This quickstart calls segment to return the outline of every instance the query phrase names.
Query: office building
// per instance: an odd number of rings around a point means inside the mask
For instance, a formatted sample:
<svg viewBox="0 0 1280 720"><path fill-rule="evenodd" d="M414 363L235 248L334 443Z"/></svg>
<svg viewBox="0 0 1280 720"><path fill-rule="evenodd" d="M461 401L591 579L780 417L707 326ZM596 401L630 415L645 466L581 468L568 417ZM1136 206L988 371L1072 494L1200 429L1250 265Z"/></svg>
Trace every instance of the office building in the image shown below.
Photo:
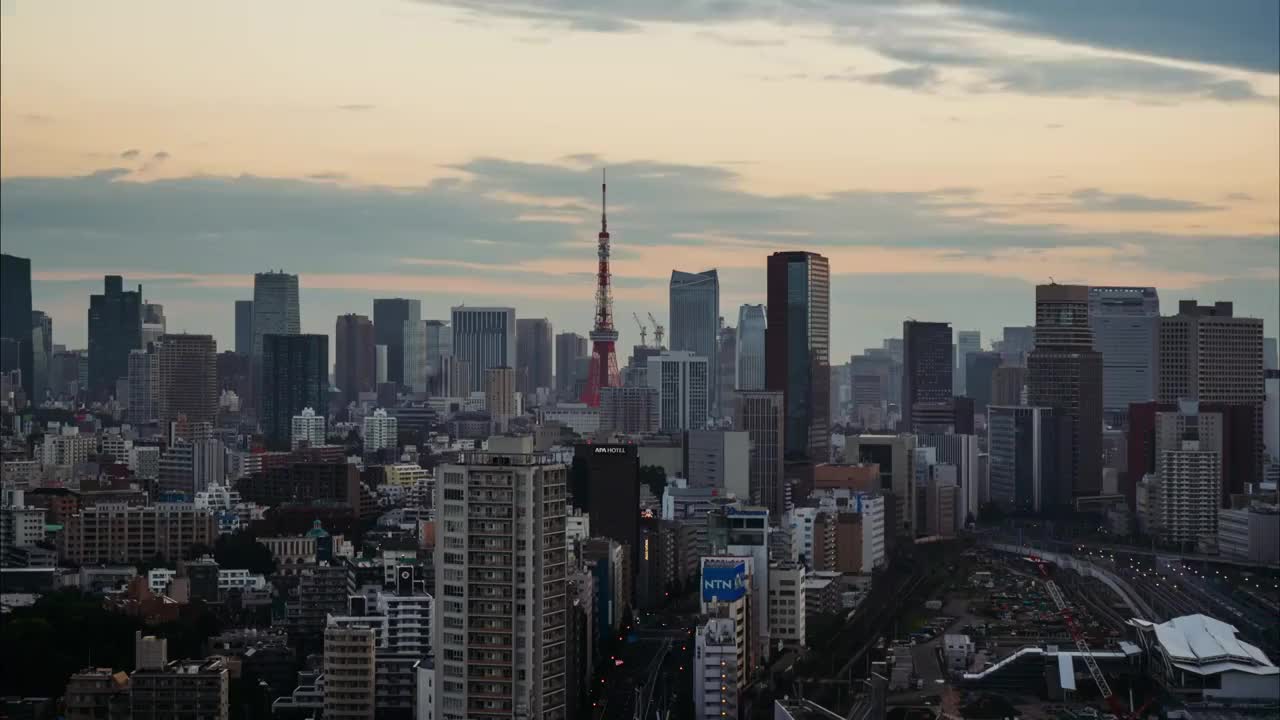
<svg viewBox="0 0 1280 720"><path fill-rule="evenodd" d="M291 423L290 444L290 449L296 449L300 447L313 447L325 444L326 434L326 417L317 415L314 409L310 406L303 408L300 414L294 416Z"/></svg>
<svg viewBox="0 0 1280 720"><path fill-rule="evenodd" d="M1161 317L1159 337L1159 364L1157 400L1162 403L1175 403L1184 399L1194 399L1201 402L1254 406L1255 463L1252 468L1242 467L1234 469L1243 483L1256 482L1261 475L1263 456L1263 413L1265 397L1265 384L1263 362L1263 320L1256 318L1236 317L1231 302L1217 302L1212 306L1200 306L1194 299L1179 302L1178 315Z"/></svg>
<svg viewBox="0 0 1280 720"><path fill-rule="evenodd" d="M165 334L155 345L155 383L153 390L156 402L155 415L166 425L184 416L189 423L213 423L217 420L218 396L216 365L216 342L211 335Z"/></svg>
<svg viewBox="0 0 1280 720"><path fill-rule="evenodd" d="M639 544L640 466L637 446L628 444L580 444L575 446L574 459L587 467L585 482L580 486L576 485L570 489L574 506L586 512L590 519L590 526L598 536L610 538L627 547L627 556L632 562L631 567L638 567Z"/></svg>
<svg viewBox="0 0 1280 720"><path fill-rule="evenodd" d="M777 252L768 257L767 271L766 389L783 393L786 423L784 438L784 457L817 463L830 461L829 371L829 298L830 276L828 259L814 252Z"/></svg>
<svg viewBox="0 0 1280 720"><path fill-rule="evenodd" d="M196 543L212 546L217 538L216 521L211 513L197 509L191 503L160 503L144 506L108 503L83 508L67 518L59 540L59 554L65 561L79 565L106 564L135 564L152 561L157 555L169 563L181 559L187 548Z"/></svg>
<svg viewBox="0 0 1280 720"><path fill-rule="evenodd" d="M385 381L401 385L412 385L406 378L404 361L406 344L405 332L407 324L417 324L421 322L421 304L419 300L399 298L374 298L373 306L374 344L386 346L387 360Z"/></svg>
<svg viewBox="0 0 1280 720"><path fill-rule="evenodd" d="M979 352L969 353L966 359L966 373L965 377L966 395L973 400L975 412L985 413L987 406L992 404L993 386L995 379L996 371L1001 368L1002 359L1000 354L995 352Z"/></svg>
<svg viewBox="0 0 1280 720"><path fill-rule="evenodd" d="M692 273L672 270L669 289L669 310L668 341L671 351L684 351L707 360L708 407L711 413L719 417L718 379L719 367L719 333L720 325L718 272L714 269L698 273Z"/></svg>
<svg viewBox="0 0 1280 720"><path fill-rule="evenodd" d="M375 391L376 370L375 327L368 317L356 314L339 315L335 324L336 340L336 355L334 365L334 382L339 392L339 400L344 409L348 404L357 401L360 393Z"/></svg>
<svg viewBox="0 0 1280 720"><path fill-rule="evenodd" d="M1097 495L1102 491L1101 474L1103 416L1102 379L1102 356L1094 349L1089 319L1089 290L1087 286L1051 284L1036 286L1035 348L1028 356L1027 405L1053 408L1055 419L1060 423L1058 484L1056 497L1046 498L1048 505L1067 505L1076 497Z"/></svg>
<svg viewBox="0 0 1280 720"><path fill-rule="evenodd" d="M565 532L567 468L545 455L532 453L532 438L491 438L489 452L462 453L459 463L440 467L437 506L441 511L434 562L439 575L434 640L436 663L436 719L461 720L476 717L526 717L563 718L566 714L566 549ZM450 548L473 548L469 553Z"/></svg>
<svg viewBox="0 0 1280 720"><path fill-rule="evenodd" d="M362 420L362 435L364 442L364 453L370 453L386 448L394 449L398 448L398 418L393 415L389 415L384 408L376 408L373 413Z"/></svg>
<svg viewBox="0 0 1280 720"><path fill-rule="evenodd" d="M91 295L88 322L89 365L88 390L92 399L105 400L114 394L117 380L128 375L128 358L131 350L142 348L141 286L137 291L124 291L122 277L113 275L104 277L104 293ZM29 323L30 309L28 304L25 323ZM30 328L25 329L29 342Z"/></svg>
<svg viewBox="0 0 1280 720"><path fill-rule="evenodd" d="M516 395L516 386L515 371L509 367L495 367L485 370L485 383L484 387L486 407L490 415L491 420L497 432L505 432L511 419L517 415L518 406Z"/></svg>
<svg viewBox="0 0 1280 720"><path fill-rule="evenodd" d="M297 335L301 332L298 284L298 276L280 272L255 273L254 280L254 298L253 302L251 371L253 376L253 395L261 416L265 414L263 391L263 357L265 349L264 338L268 335ZM330 369L326 366L323 375L327 380ZM326 339L326 359L328 354ZM298 410L290 411L290 416Z"/></svg>
<svg viewBox="0 0 1280 720"><path fill-rule="evenodd" d="M1218 510L1218 550L1221 555L1228 558L1260 565L1274 565L1280 561L1280 513L1275 505L1257 503L1245 508Z"/></svg>
<svg viewBox="0 0 1280 720"><path fill-rule="evenodd" d="M784 470L784 437L786 424L783 393L772 391L740 391L737 412L734 418L734 428L747 434L749 449L748 471L747 475L748 491L746 498L751 504L767 507L779 518L786 509L783 484Z"/></svg>
<svg viewBox="0 0 1280 720"><path fill-rule="evenodd" d="M750 502L751 489L749 483L751 446L749 433L742 430L733 431L715 430L690 430L685 434L684 461L689 487L712 487L732 495L744 501Z"/></svg>
<svg viewBox="0 0 1280 720"><path fill-rule="evenodd" d="M878 466L880 475L879 489L892 495L894 509L885 508L886 523L890 536L904 535L914 538L917 528L914 458L917 438L913 435L903 434L899 435L846 435L845 458L847 462L865 464L871 463Z"/></svg>
<svg viewBox="0 0 1280 720"><path fill-rule="evenodd" d="M1025 391L1027 371L1025 367L1019 366L1004 366L994 369L992 377L991 397L988 405L1009 406L1022 405Z"/></svg>
<svg viewBox="0 0 1280 720"><path fill-rule="evenodd" d="M132 424L144 424L158 419L158 408L156 402L158 383L157 375L159 366L156 353L141 349L131 351L128 360L129 395L126 416Z"/></svg>
<svg viewBox="0 0 1280 720"><path fill-rule="evenodd" d="M989 501L1009 510L1040 512L1054 499L1062 495L1057 473L1060 469L1057 454L1060 443L1058 436L1059 425L1051 408L1020 406L993 406L988 406L988 453Z"/></svg>
<svg viewBox="0 0 1280 720"><path fill-rule="evenodd" d="M599 428L602 433L611 434L639 435L657 432L659 428L659 415L658 388L645 386L602 387L600 393Z"/></svg>
<svg viewBox="0 0 1280 720"><path fill-rule="evenodd" d="M453 336L452 348L454 357L469 364L470 373L469 384L470 388L484 388L484 371L493 367L515 367L517 345L515 309L511 308L458 306L451 309L451 321Z"/></svg>
<svg viewBox="0 0 1280 720"><path fill-rule="evenodd" d="M981 352L981 336L980 331L972 330L961 330L956 332L956 340L954 353L955 365L955 374L953 388L953 394L971 396L967 382L968 357L972 354Z"/></svg>
<svg viewBox="0 0 1280 720"><path fill-rule="evenodd" d="M766 508L741 505L726 505L711 511L707 516L707 542L712 554L750 558L751 636L759 641L753 644L759 654L768 655L770 651L771 629L768 621L769 611L768 597L770 536L773 529L769 523L769 513Z"/></svg>
<svg viewBox="0 0 1280 720"><path fill-rule="evenodd" d="M710 378L707 358L688 351L671 351L649 358L646 378L649 386L658 390L659 428L664 431L700 429L706 426L709 415L710 391Z"/></svg>
<svg viewBox="0 0 1280 720"><path fill-rule="evenodd" d="M718 350L719 368L716 374L718 379L719 417L729 419L733 418L736 408L737 396L735 387L736 377L737 341L737 329L732 327L722 327L719 332L719 346Z"/></svg>
<svg viewBox="0 0 1280 720"><path fill-rule="evenodd" d="M159 489L166 494L179 494L188 499L194 498L196 494L206 491L209 486L221 484L225 478L225 448L219 439L197 439L189 442L178 442L171 445L162 452L159 459Z"/></svg>
<svg viewBox="0 0 1280 720"><path fill-rule="evenodd" d="M201 661L175 660L158 669L139 669L130 675L129 686L131 717L135 720L227 720L230 715L230 673L225 658L214 656Z"/></svg>
<svg viewBox="0 0 1280 720"><path fill-rule="evenodd" d="M578 394L575 388L575 378L577 374L577 362L588 356L587 338L572 332L566 332L555 335L555 387L558 399L577 399Z"/></svg>
<svg viewBox="0 0 1280 720"><path fill-rule="evenodd" d="M32 311L31 315L32 343L32 368L31 372L33 393L32 398L36 405L43 401L48 393L49 383L50 365L53 355L53 348L52 337L53 330L51 317L42 311ZM17 365L21 365L21 356Z"/></svg>
<svg viewBox="0 0 1280 720"><path fill-rule="evenodd" d="M953 392L953 359L952 330L949 323L907 320L903 324L903 368L902 391L900 406L905 426L909 430L913 430L921 423L916 420L934 407L945 408L946 414L951 412Z"/></svg>
<svg viewBox="0 0 1280 720"><path fill-rule="evenodd" d="M805 567L796 562L771 563L769 570L769 589L768 596L769 624L772 641L794 648L803 647L806 643L806 617L807 613L803 588L805 576Z"/></svg>
<svg viewBox="0 0 1280 720"><path fill-rule="evenodd" d="M159 340L167 331L167 325L162 304L148 302L144 301L141 305L141 342L140 347L145 348Z"/></svg>
<svg viewBox="0 0 1280 720"><path fill-rule="evenodd" d="M739 717L739 705L741 690L750 675L739 647L740 628L732 617L714 617L696 629L693 665L693 695L695 720L720 720Z"/></svg>
<svg viewBox="0 0 1280 720"><path fill-rule="evenodd" d="M753 589L754 559L749 556L734 556L721 554L700 557L700 610L703 615L719 618L730 618L734 624L734 644L737 665L746 675L762 661L761 638L756 634L760 627L755 621L755 604L768 602ZM738 690L743 691L749 679L741 676L738 680Z"/></svg>
<svg viewBox="0 0 1280 720"><path fill-rule="evenodd" d="M853 492L843 506L818 509L813 515L812 536L805 538L805 549L814 569L820 571L857 574L869 574L886 564L885 502L883 497L862 492Z"/></svg>
<svg viewBox="0 0 1280 720"><path fill-rule="evenodd" d="M293 418L305 408L327 408L329 392L328 371L328 337L324 335L273 335L264 336L262 344L261 375L265 380L261 395L261 425L269 448L277 450L289 449Z"/></svg>
<svg viewBox="0 0 1280 720"><path fill-rule="evenodd" d="M1003 330L1002 340L995 349L1000 352L1005 364L1020 367L1026 367L1027 357L1035 347L1035 326L1005 326Z"/></svg>
<svg viewBox="0 0 1280 720"><path fill-rule="evenodd" d="M407 321L402 328L403 350L401 354L401 365L403 374L402 385L415 393L428 393L431 374L427 354L427 328L426 321Z"/></svg>
<svg viewBox="0 0 1280 720"><path fill-rule="evenodd" d="M540 388L553 389L553 328L551 322L545 318L536 319L520 319L516 321L516 360L517 390L523 394L532 395Z"/></svg>
<svg viewBox="0 0 1280 720"><path fill-rule="evenodd" d="M739 307L737 333L736 390L763 390L765 386L765 349L766 319L765 306L745 304Z"/></svg>
<svg viewBox="0 0 1280 720"><path fill-rule="evenodd" d="M1131 404L1155 400L1160 324L1160 310L1158 293L1154 287L1089 287L1089 318L1093 336L1094 349L1103 355L1103 409L1109 425L1119 427Z"/></svg>
<svg viewBox="0 0 1280 720"><path fill-rule="evenodd" d="M980 507L980 492L981 478L979 468L979 446L978 437L971 433L922 433L917 436L917 448L935 448L937 462L954 466L956 475L955 521L957 527L964 527L971 515L976 519Z"/></svg>
<svg viewBox="0 0 1280 720"><path fill-rule="evenodd" d="M234 327L235 339L234 352L250 357L253 352L253 300L237 300L234 304Z"/></svg>
<svg viewBox="0 0 1280 720"><path fill-rule="evenodd" d="M28 397L33 397L34 361L34 350L32 338L32 309L31 264L29 259L0 253L0 338L14 343L17 350L17 362L0 366L0 372L8 372L14 369L21 370L23 390Z"/></svg>

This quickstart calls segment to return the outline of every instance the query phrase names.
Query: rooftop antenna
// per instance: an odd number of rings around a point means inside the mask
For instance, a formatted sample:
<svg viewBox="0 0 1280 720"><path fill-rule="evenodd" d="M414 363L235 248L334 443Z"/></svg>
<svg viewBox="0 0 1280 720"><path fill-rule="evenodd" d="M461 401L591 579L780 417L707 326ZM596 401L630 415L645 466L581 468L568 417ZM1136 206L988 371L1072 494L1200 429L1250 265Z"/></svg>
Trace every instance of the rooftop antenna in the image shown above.
<svg viewBox="0 0 1280 720"><path fill-rule="evenodd" d="M602 168L602 207L601 232L607 232L607 168Z"/></svg>

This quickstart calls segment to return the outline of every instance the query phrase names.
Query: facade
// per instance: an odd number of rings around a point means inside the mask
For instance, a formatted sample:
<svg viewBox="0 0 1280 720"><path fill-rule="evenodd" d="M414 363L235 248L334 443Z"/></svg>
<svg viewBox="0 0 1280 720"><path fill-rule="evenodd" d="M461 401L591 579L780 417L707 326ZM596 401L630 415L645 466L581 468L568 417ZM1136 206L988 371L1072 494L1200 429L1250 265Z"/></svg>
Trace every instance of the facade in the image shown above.
<svg viewBox="0 0 1280 720"><path fill-rule="evenodd" d="M372 414L362 419L362 434L365 454L388 448L395 450L398 446L398 418L388 414L384 408L376 408Z"/></svg>
<svg viewBox="0 0 1280 720"><path fill-rule="evenodd" d="M1218 510L1218 551L1222 556L1251 563L1273 565L1280 561L1280 512L1275 505L1257 504L1246 508Z"/></svg>
<svg viewBox="0 0 1280 720"><path fill-rule="evenodd" d="M41 311L32 311L31 316L32 340L32 369L30 373L32 380L32 393L30 397L38 404L46 397L49 387L50 364L53 356L53 346L52 339L53 335L52 318L47 314ZM22 358L20 352L19 363L19 370Z"/></svg>
<svg viewBox="0 0 1280 720"><path fill-rule="evenodd" d="M786 426L784 395L781 391L740 391L733 428L747 433L749 446L748 485L747 497L752 504L767 507L779 518L786 509L783 481L784 475L784 437Z"/></svg>
<svg viewBox="0 0 1280 720"><path fill-rule="evenodd" d="M590 519L590 526L597 536L607 537L626 547L626 555L633 567L638 567L639 547L639 512L640 498L639 475L640 464L636 445L578 444L575 448L575 462L579 459L587 466L586 487L572 487L574 506L586 511Z"/></svg>
<svg viewBox="0 0 1280 720"><path fill-rule="evenodd" d="M1168 543L1193 545L1205 540L1217 539L1218 504L1221 472L1219 452L1200 448L1199 440L1183 440L1179 449L1161 451L1157 476L1147 476L1143 481L1148 487L1146 524L1149 533Z"/></svg>
<svg viewBox="0 0 1280 720"><path fill-rule="evenodd" d="M647 386L624 386L620 387L601 388L600 394L599 423L600 431L604 433L637 434L645 434L657 432L659 428L658 401L659 389Z"/></svg>
<svg viewBox="0 0 1280 720"><path fill-rule="evenodd" d="M158 408L156 402L156 390L159 384L157 377L159 364L156 353L147 350L139 349L131 351L128 360L128 373L129 391L128 406L126 415L131 423L144 424L158 419Z"/></svg>
<svg viewBox="0 0 1280 720"><path fill-rule="evenodd" d="M702 428L706 426L710 411L710 397L711 389L708 359L704 356L698 356L688 351L672 351L648 358L647 382L649 386L658 390L658 404L659 426L662 431L676 431Z"/></svg>
<svg viewBox="0 0 1280 720"><path fill-rule="evenodd" d="M1089 288L1089 316L1095 350L1101 353L1103 361L1103 410L1109 419L1120 420L1127 412L1130 404L1148 402L1156 399L1160 321L1159 297L1155 287L1096 287Z"/></svg>
<svg viewBox="0 0 1280 720"><path fill-rule="evenodd" d="M518 391L532 396L539 388L553 388L553 325L546 317L536 319L517 319L516 324L516 381Z"/></svg>
<svg viewBox="0 0 1280 720"><path fill-rule="evenodd" d="M298 276L280 272L255 273L252 327L253 344L251 358L251 371L253 375L253 394L262 418L266 416L265 399L263 394L265 341L267 335L295 336L300 333L300 314L298 284ZM326 365L322 374L328 387L328 341L326 336L324 349ZM287 425L279 425L281 438ZM288 418L301 407L289 410Z"/></svg>
<svg viewBox="0 0 1280 720"><path fill-rule="evenodd" d="M293 418L305 408L327 408L329 392L328 369L328 337L324 335L273 335L262 338L261 376L264 380L260 400L262 429L270 449L289 449Z"/></svg>
<svg viewBox="0 0 1280 720"><path fill-rule="evenodd" d="M914 430L917 425L917 418L922 408L937 406L950 408L953 396L953 362L952 330L949 323L927 322L908 320L903 322L903 374L900 406L907 430Z"/></svg>
<svg viewBox="0 0 1280 720"><path fill-rule="evenodd" d="M401 356L401 366L403 374L402 385L416 393L425 393L429 391L431 375L427 352L427 328L426 321L407 321L402 328L403 350Z"/></svg>
<svg viewBox="0 0 1280 720"><path fill-rule="evenodd" d="M992 377L992 381L990 405L1007 406L1014 406L1022 404L1027 374L1026 368L1021 366L1005 366L994 369Z"/></svg>
<svg viewBox="0 0 1280 720"><path fill-rule="evenodd" d="M830 453L829 365L830 329L829 287L830 275L828 259L822 255L806 252L779 252L769 256L767 270L766 389L782 392L785 409L784 457L819 462L828 462Z"/></svg>
<svg viewBox="0 0 1280 720"><path fill-rule="evenodd" d="M81 508L79 512L67 518L59 542L60 557L78 565L101 564L134 564L151 561L157 555L169 562L181 559L186 548L197 543L212 546L217 538L216 521L211 513L199 510L191 503L160 503L144 506L103 503L94 506Z"/></svg>
<svg viewBox="0 0 1280 720"><path fill-rule="evenodd" d="M166 334L155 345L155 383L156 414L162 423L174 422L184 416L188 423L213 423L217 420L218 396L216 365L216 342L211 335Z"/></svg>
<svg viewBox="0 0 1280 720"><path fill-rule="evenodd" d="M505 432L508 423L517 413L516 386L515 372L509 367L494 367L486 370L484 390L485 394L486 408L490 414L490 418L498 432Z"/></svg>
<svg viewBox="0 0 1280 720"><path fill-rule="evenodd" d="M901 535L914 536L916 532L915 454L916 436L904 434L900 435L846 435L845 458L848 463L872 463L878 466L880 474L880 490L888 493L894 498L894 512L886 511L886 526L891 536Z"/></svg>
<svg viewBox="0 0 1280 720"><path fill-rule="evenodd" d="M439 472L437 507L440 511L434 560L438 579L435 638L437 719L453 720L477 717L566 717L566 554L565 529L567 469L546 455L533 454L530 438L497 438L490 441L490 453L463 453L460 463L443 466Z"/></svg>
<svg viewBox="0 0 1280 720"><path fill-rule="evenodd" d="M719 332L720 326L718 273L714 268L700 273L693 273L672 270L669 289L669 311L668 340L671 351L686 351L693 355L705 358L708 364L708 408L713 415L719 417Z"/></svg>
<svg viewBox="0 0 1280 720"><path fill-rule="evenodd" d="M405 368L406 328L421 322L421 301L401 298L374 298L373 304L374 344L386 346L387 365L386 372L386 381L402 385L412 385L406 377Z"/></svg>
<svg viewBox="0 0 1280 720"><path fill-rule="evenodd" d="M684 447L686 476L690 487L712 487L727 492L744 501L750 502L749 470L751 450L749 433L745 431L703 430L691 430L686 433Z"/></svg>
<svg viewBox="0 0 1280 720"><path fill-rule="evenodd" d="M969 515L977 516L981 502L980 496L981 476L979 470L979 437L973 434L955 433L938 434L924 433L918 436L917 447L935 448L937 462L955 466L957 491L955 499L956 523L963 528Z"/></svg>
<svg viewBox="0 0 1280 720"><path fill-rule="evenodd" d="M230 673L224 658L216 656L200 661L175 660L158 669L140 668L130 675L131 717L137 720L168 720L176 718L187 720L227 720L230 715L229 691L230 687Z"/></svg>
<svg viewBox="0 0 1280 720"><path fill-rule="evenodd" d="M803 647L806 643L806 610L804 590L805 569L803 565L792 563L775 563L770 566L769 577L768 604L770 636L772 640L791 647Z"/></svg>
<svg viewBox="0 0 1280 720"><path fill-rule="evenodd" d="M195 494L205 491L209 486L221 484L225 477L225 449L221 441L216 439L199 439L189 442L181 441L167 447L159 458L159 487L163 492L180 493L188 499L194 498Z"/></svg>
<svg viewBox="0 0 1280 720"><path fill-rule="evenodd" d="M739 717L739 704L741 687L750 673L741 663L741 658L736 640L739 630L733 618L717 617L709 620L696 630L693 666L693 699L695 704L693 717L697 720L719 720Z"/></svg>
<svg viewBox="0 0 1280 720"><path fill-rule="evenodd" d="M955 395L964 395L972 397L967 378L968 357L972 354L981 352L981 336L980 331L972 330L961 330L956 332L955 353L955 374L953 387Z"/></svg>
<svg viewBox="0 0 1280 720"><path fill-rule="evenodd" d="M765 351L766 317L765 306L745 304L739 307L737 333L736 390L763 390L765 386Z"/></svg>
<svg viewBox="0 0 1280 720"><path fill-rule="evenodd" d="M1057 475L1059 468L1056 454L1059 444L1057 437L1058 424L1051 408L1019 406L993 406L988 407L988 454L989 500L1007 509L1038 512L1045 508L1047 498L1056 497Z"/></svg>
<svg viewBox="0 0 1280 720"><path fill-rule="evenodd" d="M91 295L88 316L89 371L88 389L92 398L103 400L114 394L117 379L128 376L128 359L130 351L141 348L142 315L141 310L141 286L135 291L124 291L122 277L113 275L104 277L104 293ZM28 303L25 323L29 325L30 307ZM30 328L25 329L29 344Z"/></svg>
<svg viewBox="0 0 1280 720"><path fill-rule="evenodd" d="M458 306L451 309L451 321L453 336L452 348L454 357L469 364L470 375L469 386L474 389L484 387L484 371L493 367L515 367L517 348L515 309L511 308Z"/></svg>
<svg viewBox="0 0 1280 720"><path fill-rule="evenodd" d="M234 304L235 313L234 318L234 326L235 340L234 351L239 354L250 356L253 350L253 300L237 300Z"/></svg>
<svg viewBox="0 0 1280 720"><path fill-rule="evenodd" d="M375 391L376 368L375 327L367 316L355 314L338 315L335 325L336 339L334 369L334 382L340 393L340 402L343 407L357 400L360 393Z"/></svg>
<svg viewBox="0 0 1280 720"><path fill-rule="evenodd" d="M733 327L720 327L718 343L719 367L717 373L719 408L719 418L731 419L736 411L737 396L735 385L736 381L737 337L737 330Z"/></svg>
<svg viewBox="0 0 1280 720"><path fill-rule="evenodd" d="M558 399L577 399L579 394L575 389L575 378L577 374L577 361L588 357L587 338L572 332L568 332L555 335L555 387Z"/></svg>
<svg viewBox="0 0 1280 720"><path fill-rule="evenodd" d="M968 353L965 360L966 366L965 381L966 395L973 400L975 411L979 413L985 413L987 406L992 403L993 385L996 372L1000 367L1002 362L1001 354L994 352L979 352Z"/></svg>
<svg viewBox="0 0 1280 720"><path fill-rule="evenodd" d="M326 434L326 417L317 415L314 409L308 406L303 409L300 414L294 416L291 423L290 444L291 449L296 449L301 446L313 447L325 444Z"/></svg>
<svg viewBox="0 0 1280 720"><path fill-rule="evenodd" d="M1136 630L1138 643L1148 655L1148 675L1172 696L1185 703L1205 702L1221 705L1274 705L1280 698L1280 669L1258 648L1239 639L1237 630L1233 625L1199 614L1177 617L1160 624L1135 618L1128 622Z"/></svg>
<svg viewBox="0 0 1280 720"><path fill-rule="evenodd" d="M1028 405L1052 408L1061 428L1057 496L1045 499L1049 505L1067 505L1076 497L1097 495L1102 491L1101 474L1103 416L1103 380L1102 355L1094 350L1089 318L1089 291L1087 286L1050 284L1037 286L1035 348L1028 356Z"/></svg>
<svg viewBox="0 0 1280 720"><path fill-rule="evenodd" d="M16 344L18 357L15 367L21 371L23 389L28 397L34 397L34 349L32 335L32 309L31 264L29 259L0 253L0 339L11 341ZM0 372L7 372L16 368L10 367L0 367Z"/></svg>
<svg viewBox="0 0 1280 720"><path fill-rule="evenodd" d="M332 615L324 631L323 665L325 675L324 718L372 720L375 716L376 679L375 670L375 649L377 633L372 623L335 623Z"/></svg>

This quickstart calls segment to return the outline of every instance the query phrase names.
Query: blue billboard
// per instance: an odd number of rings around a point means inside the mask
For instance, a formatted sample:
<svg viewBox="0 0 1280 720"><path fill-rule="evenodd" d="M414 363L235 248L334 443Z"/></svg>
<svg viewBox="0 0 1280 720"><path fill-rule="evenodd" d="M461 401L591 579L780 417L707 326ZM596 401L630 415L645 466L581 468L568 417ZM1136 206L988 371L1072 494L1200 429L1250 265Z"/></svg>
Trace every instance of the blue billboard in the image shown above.
<svg viewBox="0 0 1280 720"><path fill-rule="evenodd" d="M732 602L742 597L745 593L747 588L746 571L746 563L742 562L733 565L721 566L706 564L702 567L702 600L706 602L715 601Z"/></svg>

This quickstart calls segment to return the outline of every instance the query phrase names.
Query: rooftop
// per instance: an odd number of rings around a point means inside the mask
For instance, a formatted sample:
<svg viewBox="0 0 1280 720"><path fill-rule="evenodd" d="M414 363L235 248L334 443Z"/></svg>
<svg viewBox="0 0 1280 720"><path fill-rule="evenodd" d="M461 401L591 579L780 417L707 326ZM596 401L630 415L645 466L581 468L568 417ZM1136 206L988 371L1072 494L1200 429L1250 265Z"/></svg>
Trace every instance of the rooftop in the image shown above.
<svg viewBox="0 0 1280 720"><path fill-rule="evenodd" d="M1154 633L1155 639L1170 662L1181 669L1200 674L1214 674L1230 669L1261 675L1280 675L1280 671L1259 648L1237 638L1237 629L1232 625L1201 614L1196 614L1176 618L1159 624L1135 618L1129 622L1141 631Z"/></svg>

